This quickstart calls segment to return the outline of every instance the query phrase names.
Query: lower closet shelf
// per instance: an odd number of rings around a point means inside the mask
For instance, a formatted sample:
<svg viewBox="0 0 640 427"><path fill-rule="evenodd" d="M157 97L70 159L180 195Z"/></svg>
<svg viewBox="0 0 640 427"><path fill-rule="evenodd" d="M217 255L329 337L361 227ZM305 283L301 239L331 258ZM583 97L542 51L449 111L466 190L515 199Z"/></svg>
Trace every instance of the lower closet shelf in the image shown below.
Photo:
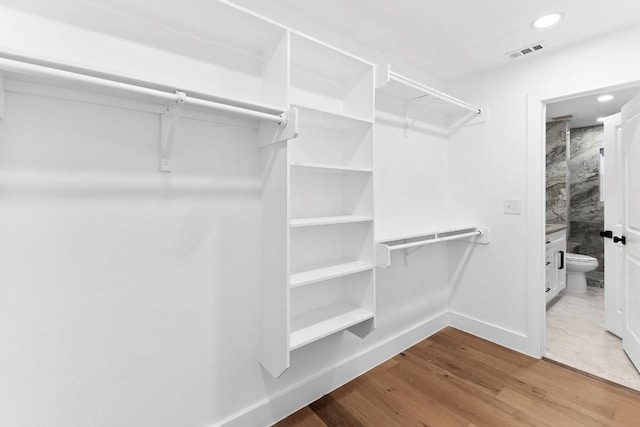
<svg viewBox="0 0 640 427"><path fill-rule="evenodd" d="M315 341L355 325L366 320L373 318L374 314L370 311L360 307L345 303L341 303L314 310L310 312L294 317L291 322L290 345L290 350L294 350Z"/></svg>
<svg viewBox="0 0 640 427"><path fill-rule="evenodd" d="M290 275L290 286L292 288L332 279L370 270L374 268L372 264L359 261L353 261L329 266L301 272Z"/></svg>

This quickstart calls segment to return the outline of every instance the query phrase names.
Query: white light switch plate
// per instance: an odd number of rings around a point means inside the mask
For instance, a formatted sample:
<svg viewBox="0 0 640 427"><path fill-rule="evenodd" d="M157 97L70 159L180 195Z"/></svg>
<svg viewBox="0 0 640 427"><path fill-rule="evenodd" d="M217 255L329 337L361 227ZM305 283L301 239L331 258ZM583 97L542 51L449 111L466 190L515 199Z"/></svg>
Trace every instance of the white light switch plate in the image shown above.
<svg viewBox="0 0 640 427"><path fill-rule="evenodd" d="M514 214L518 215L521 214L521 200L504 200L504 213L507 214Z"/></svg>

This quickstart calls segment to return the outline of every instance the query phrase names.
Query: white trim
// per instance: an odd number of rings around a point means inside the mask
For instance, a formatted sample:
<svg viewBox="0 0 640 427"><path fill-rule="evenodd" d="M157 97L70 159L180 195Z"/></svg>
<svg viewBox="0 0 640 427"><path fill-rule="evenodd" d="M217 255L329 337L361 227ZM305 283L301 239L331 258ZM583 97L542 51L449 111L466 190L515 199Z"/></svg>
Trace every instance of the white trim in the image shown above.
<svg viewBox="0 0 640 427"><path fill-rule="evenodd" d="M523 343L522 350L535 357L541 358L545 352L545 331L546 301L544 292L545 266L546 178L545 117L546 106L540 97L529 94L527 100L526 181L526 245L524 245L526 263L525 267L526 281L526 335L528 339Z"/></svg>
<svg viewBox="0 0 640 427"><path fill-rule="evenodd" d="M564 92L540 93L531 93L527 95L527 141L526 184L527 206L526 245L524 245L526 253L526 334L527 338L521 349L527 354L540 358L544 356L546 340L546 303L542 286L545 266L544 258L545 230L545 182L546 178L545 117L546 105L550 103L607 91L640 86L640 80L633 80L621 81L605 81L597 87L577 87L572 89L567 87Z"/></svg>
<svg viewBox="0 0 640 427"><path fill-rule="evenodd" d="M501 346L506 347L518 352L522 353L522 349L527 341L527 334L512 330L467 316L450 310L449 315L449 326L453 327L460 330L481 338L495 343Z"/></svg>
<svg viewBox="0 0 640 427"><path fill-rule="evenodd" d="M391 337L335 365L329 367L318 373L313 373L308 377L285 389L219 422L216 426L234 427L247 426L270 425L276 422L324 395L332 391L410 347L448 326L449 322L448 312L443 312L418 324L414 325Z"/></svg>

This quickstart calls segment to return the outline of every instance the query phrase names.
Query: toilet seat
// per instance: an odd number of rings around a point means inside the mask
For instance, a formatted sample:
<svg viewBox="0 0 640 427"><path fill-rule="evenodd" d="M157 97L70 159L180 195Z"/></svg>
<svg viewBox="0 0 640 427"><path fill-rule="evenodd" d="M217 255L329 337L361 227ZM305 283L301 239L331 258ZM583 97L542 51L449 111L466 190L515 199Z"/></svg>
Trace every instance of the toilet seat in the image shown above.
<svg viewBox="0 0 640 427"><path fill-rule="evenodd" d="M565 254L567 278L566 292L570 293L583 294L587 292L587 284L586 273L593 271L598 267L598 260L595 258L590 256L570 253Z"/></svg>
<svg viewBox="0 0 640 427"><path fill-rule="evenodd" d="M586 263L597 263L598 262L596 258L590 256L578 254L568 253L566 253L565 256L567 262Z"/></svg>

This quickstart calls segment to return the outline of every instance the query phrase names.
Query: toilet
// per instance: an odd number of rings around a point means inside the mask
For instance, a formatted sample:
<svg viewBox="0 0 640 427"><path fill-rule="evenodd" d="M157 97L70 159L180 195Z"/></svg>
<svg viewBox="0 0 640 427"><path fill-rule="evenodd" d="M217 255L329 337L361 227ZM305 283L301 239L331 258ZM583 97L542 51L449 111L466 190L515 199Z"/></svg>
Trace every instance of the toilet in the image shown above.
<svg viewBox="0 0 640 427"><path fill-rule="evenodd" d="M582 294L587 292L586 272L594 271L598 266L598 260L595 258L590 256L570 253L566 253L565 257L567 272L567 281L566 292L571 293Z"/></svg>

